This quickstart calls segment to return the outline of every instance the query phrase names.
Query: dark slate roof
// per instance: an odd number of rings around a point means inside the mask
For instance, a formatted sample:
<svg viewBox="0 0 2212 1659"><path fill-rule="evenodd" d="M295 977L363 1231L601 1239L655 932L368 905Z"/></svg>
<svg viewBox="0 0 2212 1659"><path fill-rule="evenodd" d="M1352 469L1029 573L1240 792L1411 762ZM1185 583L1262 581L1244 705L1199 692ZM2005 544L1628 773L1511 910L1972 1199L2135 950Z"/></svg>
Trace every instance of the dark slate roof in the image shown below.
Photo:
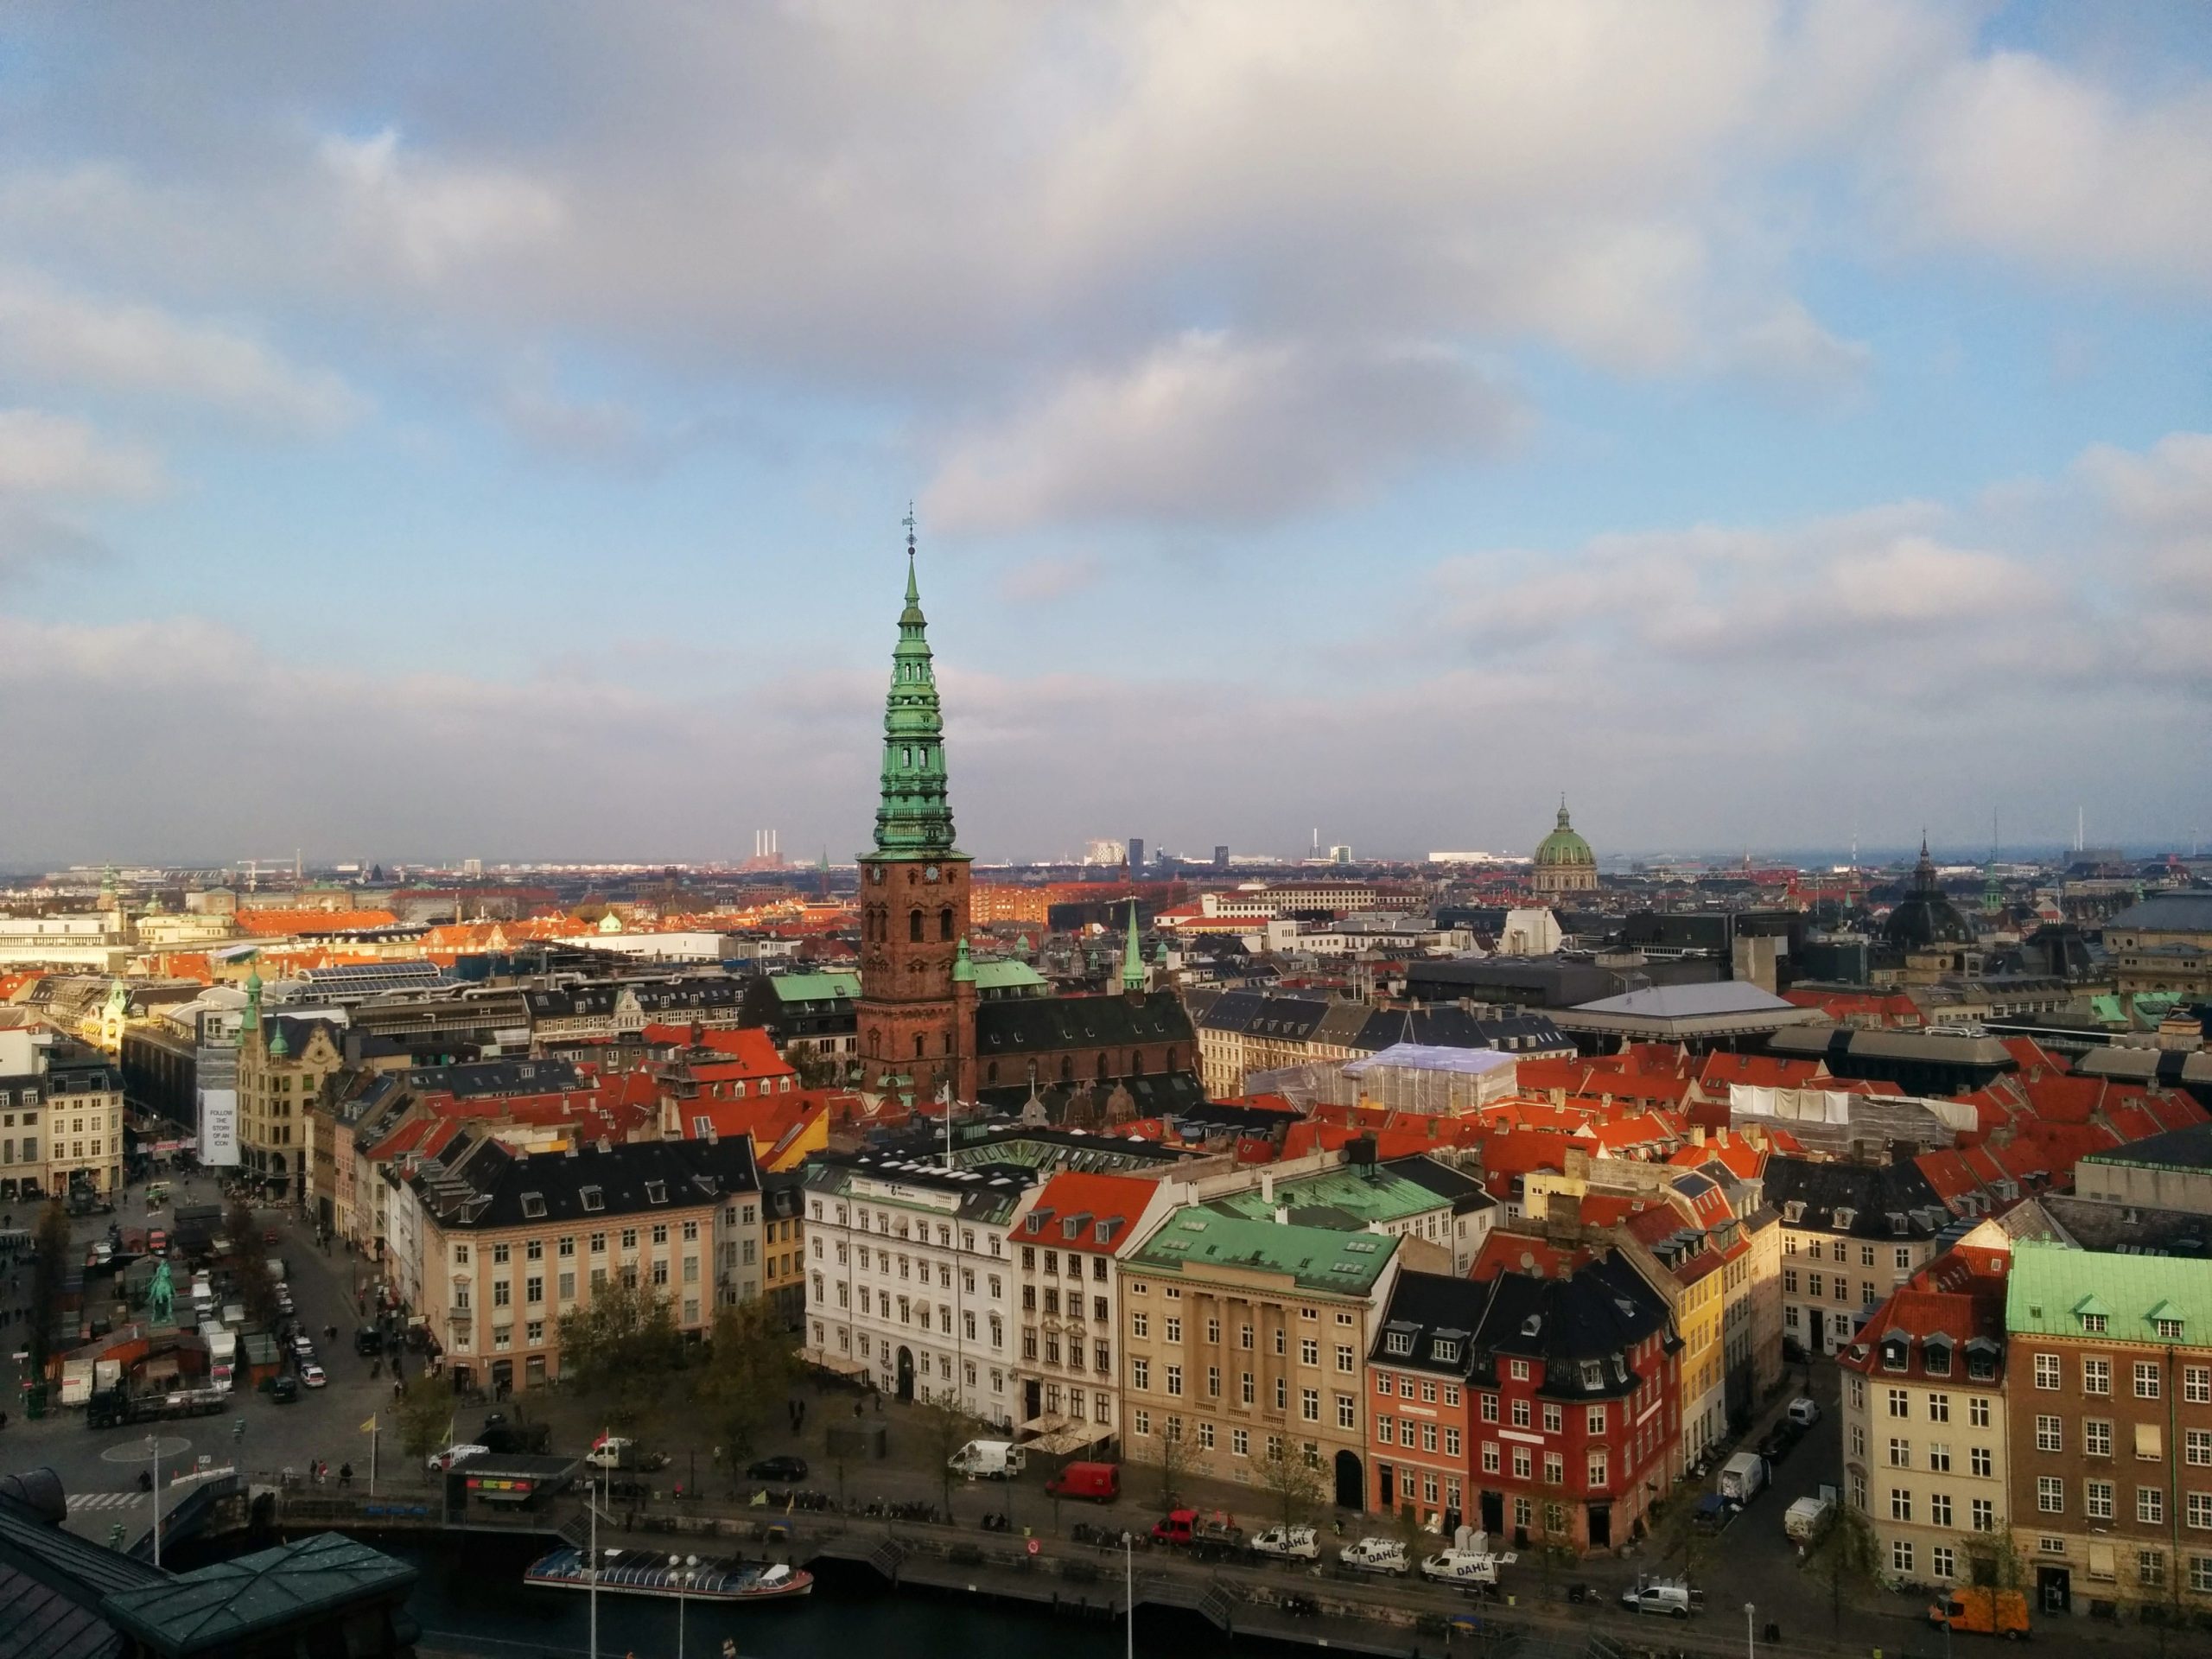
<svg viewBox="0 0 2212 1659"><path fill-rule="evenodd" d="M1628 1351L1655 1334L1675 1344L1664 1301L1617 1251L1580 1265L1567 1280L1508 1271L1480 1282L1408 1269L1400 1274L1370 1357L1371 1363L1408 1365L1480 1381L1493 1379L1497 1357L1528 1358L1545 1365L1542 1395L1564 1399L1604 1400L1632 1394L1643 1378L1628 1363ZM1465 1340L1459 1362L1440 1359L1435 1345L1439 1338ZM1393 1332L1414 1335L1411 1357L1389 1352ZM1586 1361L1600 1366L1594 1382L1586 1382L1581 1367Z"/></svg>
<svg viewBox="0 0 2212 1659"><path fill-rule="evenodd" d="M1546 1007L1563 1008L1617 995L1646 982L1590 964L1551 957L1491 957L1414 962L1408 965L1408 994L1417 1000L1446 1001L1467 995L1502 989L1535 992Z"/></svg>
<svg viewBox="0 0 2212 1659"><path fill-rule="evenodd" d="M0 1496L0 1654L10 1659L103 1659L121 1650L124 1638L101 1611L101 1599L109 1593L166 1582L166 1574L151 1565L92 1543L43 1518L35 1508L12 1496Z"/></svg>
<svg viewBox="0 0 2212 1659"><path fill-rule="evenodd" d="M574 1154L560 1152L518 1153L492 1137L457 1141L442 1158L425 1163L411 1179L423 1201L444 1227L509 1228L539 1223L588 1222L594 1217L634 1216L711 1203L724 1194L759 1191L759 1179L750 1136L737 1135L715 1141L660 1141L601 1146L587 1141ZM594 1206L585 1204L588 1189L598 1196Z"/></svg>
<svg viewBox="0 0 2212 1659"><path fill-rule="evenodd" d="M1575 1046L1547 1015L1538 1013L1480 1017L1461 1007L1443 1006L1426 1008L1375 1010L1361 1033L1357 1046L1373 1053L1402 1041L1432 1046L1573 1053Z"/></svg>
<svg viewBox="0 0 2212 1659"><path fill-rule="evenodd" d="M1221 992L1212 997L1200 1016L1208 1029L1241 1032L1248 1029L1252 1020L1259 1016L1269 1000L1266 995L1256 991L1238 989Z"/></svg>
<svg viewBox="0 0 2212 1659"><path fill-rule="evenodd" d="M2107 931L2115 929L2152 932L2212 933L2212 892L2190 891L2155 893L2110 917L2103 925Z"/></svg>
<svg viewBox="0 0 2212 1659"><path fill-rule="evenodd" d="M1191 1022L1174 991L1160 989L1136 999L1122 995L1023 997L978 1003L976 1012L977 1053L982 1058L1192 1040Z"/></svg>
<svg viewBox="0 0 2212 1659"><path fill-rule="evenodd" d="M1914 1162L1880 1166L1810 1160L1785 1155L1770 1156L1763 1172L1766 1202L1782 1213L1787 1226L1844 1232L1859 1238L1933 1238L1951 1219L1941 1197ZM1837 1211L1852 1211L1847 1224L1838 1226ZM1792 1220L1792 1204L1804 1206Z"/></svg>
<svg viewBox="0 0 2212 1659"><path fill-rule="evenodd" d="M106 1598L103 1607L117 1625L153 1649L175 1657L251 1645L276 1630L317 1620L358 1602L402 1599L416 1579L416 1569L340 1534L326 1533L168 1579L118 1590Z"/></svg>
<svg viewBox="0 0 2212 1659"><path fill-rule="evenodd" d="M797 1217L802 1214L804 1173L803 1166L783 1171L763 1173L760 1177L763 1219L781 1219Z"/></svg>
<svg viewBox="0 0 2212 1659"><path fill-rule="evenodd" d="M1180 1071L1116 1077L1102 1084L1091 1079L1066 1084L1039 1078L1036 1092L1050 1122L1058 1124L1072 1114L1103 1123L1116 1090L1126 1090L1136 1117L1179 1117L1206 1103L1203 1086L1192 1074ZM995 1113L1019 1114L1029 1099L1030 1089L1027 1080L1020 1084L978 1090L978 1103Z"/></svg>
<svg viewBox="0 0 2212 1659"><path fill-rule="evenodd" d="M575 1064L563 1060L517 1058L473 1062L410 1071L407 1075L408 1086L418 1093L448 1092L462 1099L544 1094L582 1089L586 1085Z"/></svg>
<svg viewBox="0 0 2212 1659"><path fill-rule="evenodd" d="M1455 1214L1464 1214L1497 1206L1479 1180L1423 1154L1384 1161L1376 1167L1394 1177L1407 1179L1451 1202Z"/></svg>
<svg viewBox="0 0 2212 1659"><path fill-rule="evenodd" d="M2159 1166L2193 1169L2212 1168L2212 1123L2200 1123L2148 1136L2119 1147L2088 1154L2080 1161L2098 1164Z"/></svg>

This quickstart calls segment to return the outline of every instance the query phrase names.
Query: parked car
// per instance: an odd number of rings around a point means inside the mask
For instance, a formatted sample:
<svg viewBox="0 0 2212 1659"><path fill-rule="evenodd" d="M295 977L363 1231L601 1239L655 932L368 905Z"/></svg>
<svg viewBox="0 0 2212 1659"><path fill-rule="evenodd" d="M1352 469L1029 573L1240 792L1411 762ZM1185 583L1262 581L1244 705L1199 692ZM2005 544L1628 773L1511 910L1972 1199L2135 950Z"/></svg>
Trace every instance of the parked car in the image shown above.
<svg viewBox="0 0 2212 1659"><path fill-rule="evenodd" d="M1405 1543L1397 1540L1368 1536L1344 1547L1339 1553L1339 1561L1344 1567L1355 1571L1382 1574L1404 1575L1410 1570L1408 1554Z"/></svg>
<svg viewBox="0 0 2212 1659"><path fill-rule="evenodd" d="M1791 1420L1784 1419L1775 1425L1759 1442L1758 1449L1759 1455L1771 1463L1783 1459L1804 1435L1805 1430Z"/></svg>
<svg viewBox="0 0 2212 1659"><path fill-rule="evenodd" d="M273 1402L279 1404L295 1403L298 1399L300 1392L298 1380L289 1375L277 1375L266 1384Z"/></svg>
<svg viewBox="0 0 2212 1659"><path fill-rule="evenodd" d="M1090 1499L1103 1503L1113 1503L1119 1496L1118 1465L1101 1462L1078 1461L1071 1462L1048 1478L1044 1486L1049 1497Z"/></svg>
<svg viewBox="0 0 2212 1659"><path fill-rule="evenodd" d="M2029 1612L2025 1595L2020 1591L1963 1586L1952 1588L1944 1599L1930 1605L1927 1616L1931 1624L1961 1632L1999 1635L2009 1640L2021 1639L2030 1633Z"/></svg>
<svg viewBox="0 0 2212 1659"><path fill-rule="evenodd" d="M365 1325L356 1329L353 1338L353 1349L357 1355L362 1357L379 1357L383 1351L383 1338L374 1326Z"/></svg>
<svg viewBox="0 0 2212 1659"><path fill-rule="evenodd" d="M316 1358L316 1351L311 1339L303 1333L297 1333L293 1336L290 1342L291 1350L296 1357L302 1362L311 1361Z"/></svg>
<svg viewBox="0 0 2212 1659"><path fill-rule="evenodd" d="M449 1446L430 1454L426 1460L426 1471L432 1473L442 1472L470 1459L486 1454L487 1448L478 1443L461 1443Z"/></svg>
<svg viewBox="0 0 2212 1659"><path fill-rule="evenodd" d="M1201 1548L1223 1549L1242 1548L1245 1536L1230 1515L1219 1511L1204 1514L1189 1507L1174 1510L1153 1526L1150 1536L1154 1543Z"/></svg>
<svg viewBox="0 0 2212 1659"><path fill-rule="evenodd" d="M1277 1526L1265 1530L1251 1541L1251 1548L1256 1554L1279 1559L1313 1560L1319 1560L1319 1551L1316 1529L1311 1527L1288 1527Z"/></svg>
<svg viewBox="0 0 2212 1659"><path fill-rule="evenodd" d="M807 1477L809 1466L804 1459L790 1455L781 1455L759 1460L747 1466L746 1472L747 1479L785 1483L802 1481Z"/></svg>
<svg viewBox="0 0 2212 1659"><path fill-rule="evenodd" d="M1639 1577L1636 1583L1621 1592L1620 1601L1624 1607L1632 1611L1687 1618L1693 1611L1702 1611L1703 1592L1693 1588L1684 1580Z"/></svg>
<svg viewBox="0 0 2212 1659"><path fill-rule="evenodd" d="M278 1231L274 1228L264 1229L263 1235L264 1245L273 1246L280 1242Z"/></svg>
<svg viewBox="0 0 2212 1659"><path fill-rule="evenodd" d="M301 1382L308 1388L319 1389L327 1386L327 1376L319 1363L309 1362L301 1365L299 1375Z"/></svg>
<svg viewBox="0 0 2212 1659"><path fill-rule="evenodd" d="M1823 1531L1834 1506L1833 1498L1824 1494L1802 1497L1792 1503L1785 1515L1785 1533L1791 1541L1807 1545L1816 1541Z"/></svg>
<svg viewBox="0 0 2212 1659"><path fill-rule="evenodd" d="M1006 1440L972 1440L964 1444L947 1462L953 1472L972 1478L1010 1479L1021 1471L1026 1463L1026 1448Z"/></svg>
<svg viewBox="0 0 2212 1659"><path fill-rule="evenodd" d="M1820 1421L1821 1414L1820 1405L1809 1396L1800 1395L1791 1400L1786 1408L1785 1414L1788 1421L1802 1427L1809 1427Z"/></svg>
<svg viewBox="0 0 2212 1659"><path fill-rule="evenodd" d="M1425 1558L1419 1567L1423 1577L1434 1581L1474 1589L1495 1586L1498 1582L1498 1567L1514 1563L1517 1556L1510 1551L1500 1556L1485 1551L1473 1551L1453 1548Z"/></svg>

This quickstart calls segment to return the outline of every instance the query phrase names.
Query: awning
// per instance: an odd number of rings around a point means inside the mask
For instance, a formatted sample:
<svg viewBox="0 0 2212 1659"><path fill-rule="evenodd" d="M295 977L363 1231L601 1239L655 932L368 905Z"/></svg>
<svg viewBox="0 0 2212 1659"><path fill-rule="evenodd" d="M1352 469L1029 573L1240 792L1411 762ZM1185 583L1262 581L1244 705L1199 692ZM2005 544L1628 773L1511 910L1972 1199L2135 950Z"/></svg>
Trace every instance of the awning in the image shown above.
<svg viewBox="0 0 2212 1659"><path fill-rule="evenodd" d="M1071 1420L1061 1414L1046 1414L1020 1424L1016 1430L1017 1440L1024 1450L1050 1455L1065 1455L1079 1452L1114 1437L1110 1426Z"/></svg>
<svg viewBox="0 0 2212 1659"><path fill-rule="evenodd" d="M865 1363L855 1361L849 1357L832 1354L823 1349L803 1346L798 1351L802 1363L837 1375L854 1377L866 1377L872 1374L870 1369Z"/></svg>

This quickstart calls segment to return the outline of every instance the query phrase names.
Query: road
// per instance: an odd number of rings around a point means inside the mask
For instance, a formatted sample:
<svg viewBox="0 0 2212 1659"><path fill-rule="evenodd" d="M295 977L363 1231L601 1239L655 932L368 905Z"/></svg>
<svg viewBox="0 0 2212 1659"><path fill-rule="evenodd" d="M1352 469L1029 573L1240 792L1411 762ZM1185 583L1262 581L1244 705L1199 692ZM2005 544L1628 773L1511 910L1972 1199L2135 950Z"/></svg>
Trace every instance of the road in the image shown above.
<svg viewBox="0 0 2212 1659"><path fill-rule="evenodd" d="M314 1243L311 1232L283 1211L257 1209L257 1228L276 1230L298 1319L313 1335L330 1383L321 1390L302 1389L296 1404L277 1405L264 1393L239 1391L232 1414L159 1425L159 1465L164 1482L200 1460L271 1473L288 1466L305 1471L315 1459L327 1460L334 1472L350 1460L362 1485L367 1481L371 1438L360 1426L391 1403L390 1373L372 1379L369 1361L353 1355L350 1340L357 1324L353 1279L361 1262L334 1243L328 1255ZM150 1522L150 1498L138 1490L138 1477L154 1465L144 1427L88 1432L81 1409L59 1409L35 1423L15 1411L0 1433L0 1459L10 1471L48 1466L60 1477L68 1500L70 1529L104 1541L118 1522L134 1534ZM143 1185L135 1186L115 1216L79 1217L72 1225L79 1254L115 1223L127 1228L149 1224ZM399 1473L397 1444L388 1437L382 1440L380 1464L386 1477ZM18 1273L17 1307L29 1299L29 1271ZM152 1212L151 1225L167 1225L167 1210ZM334 1343L322 1335L333 1325L340 1334ZM203 1198L212 1181L202 1176L199 1185ZM181 1182L170 1182L173 1195L182 1197Z"/></svg>

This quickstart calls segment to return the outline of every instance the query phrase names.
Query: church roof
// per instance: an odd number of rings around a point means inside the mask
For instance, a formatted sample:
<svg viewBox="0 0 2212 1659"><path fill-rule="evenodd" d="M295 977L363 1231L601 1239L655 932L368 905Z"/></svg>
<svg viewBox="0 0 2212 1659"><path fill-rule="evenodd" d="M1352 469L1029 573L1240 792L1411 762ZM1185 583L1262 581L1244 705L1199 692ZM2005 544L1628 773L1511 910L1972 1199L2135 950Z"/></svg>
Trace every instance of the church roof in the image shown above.
<svg viewBox="0 0 2212 1659"><path fill-rule="evenodd" d="M1586 841L1572 829L1567 808L1563 798L1558 812L1555 830L1543 839L1536 849L1534 861L1538 867L1594 866L1594 854Z"/></svg>
<svg viewBox="0 0 2212 1659"><path fill-rule="evenodd" d="M976 1051L982 1058L1016 1054L1192 1040L1193 1033L1189 1018L1173 991L1159 991L1137 998L1119 995L1022 997L977 1003Z"/></svg>
<svg viewBox="0 0 2212 1659"><path fill-rule="evenodd" d="M913 523L911 512L907 519L908 580L887 701L880 803L876 821L874 855L899 858L965 858L956 850L943 746L943 720L916 575Z"/></svg>

